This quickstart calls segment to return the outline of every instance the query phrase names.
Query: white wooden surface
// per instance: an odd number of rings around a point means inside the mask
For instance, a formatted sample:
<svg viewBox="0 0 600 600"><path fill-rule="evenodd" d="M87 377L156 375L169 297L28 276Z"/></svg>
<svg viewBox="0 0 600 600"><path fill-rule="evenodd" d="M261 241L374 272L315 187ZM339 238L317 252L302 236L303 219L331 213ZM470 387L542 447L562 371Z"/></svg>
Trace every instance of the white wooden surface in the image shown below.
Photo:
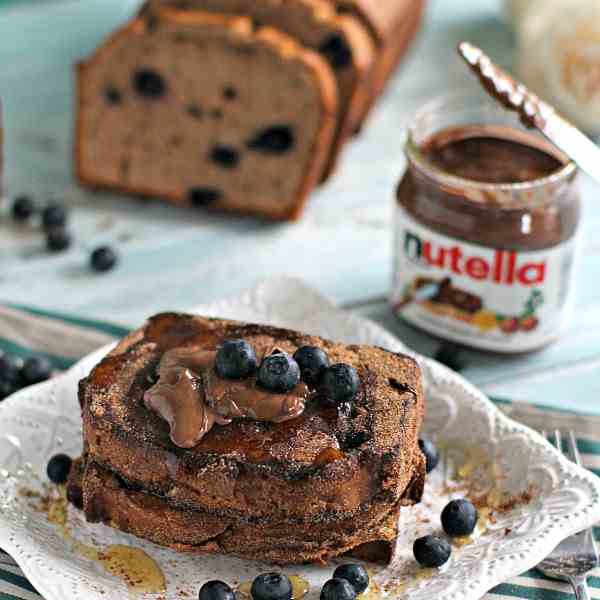
<svg viewBox="0 0 600 600"><path fill-rule="evenodd" d="M430 0L424 30L362 135L347 150L338 174L315 194L301 223L278 225L180 210L153 202L83 192L73 182L70 162L73 88L72 63L91 51L108 31L135 11L137 0L50 0L38 3L0 4L0 96L4 104L6 185L7 197L26 191L42 202L55 197L69 205L76 243L71 251L58 256L46 254L38 227L18 228L6 217L0 220L0 301L15 302L134 325L153 312L165 309L181 309L236 292L269 275L286 274L300 277L328 295L381 322L415 348L431 355L439 342L398 322L380 299L386 296L390 279L393 190L405 164L402 154L403 127L423 102L445 91L475 85L453 52L458 40L470 38L506 66L512 62L512 35L503 18L501 0ZM577 312L568 332L560 342L540 353L515 359L470 352L466 376L496 395L600 413L600 298L600 206L595 185L582 178L585 197L585 250L579 279ZM122 256L118 269L106 275L95 275L86 267L89 250L101 243L112 243Z"/></svg>

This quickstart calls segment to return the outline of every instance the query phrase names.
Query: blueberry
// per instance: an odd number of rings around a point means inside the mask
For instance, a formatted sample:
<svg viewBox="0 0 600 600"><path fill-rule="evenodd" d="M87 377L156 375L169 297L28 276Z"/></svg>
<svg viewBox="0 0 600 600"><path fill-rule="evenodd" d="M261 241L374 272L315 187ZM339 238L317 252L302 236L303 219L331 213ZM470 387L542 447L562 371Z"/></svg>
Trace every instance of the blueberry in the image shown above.
<svg viewBox="0 0 600 600"><path fill-rule="evenodd" d="M271 154L275 155L287 153L292 149L295 143L295 137L292 128L286 125L276 125L259 131L246 144L249 149L266 154Z"/></svg>
<svg viewBox="0 0 600 600"><path fill-rule="evenodd" d="M42 211L42 224L45 229L61 228L65 226L67 222L67 211L62 205L56 204L50 204Z"/></svg>
<svg viewBox="0 0 600 600"><path fill-rule="evenodd" d="M57 454L51 458L47 465L47 475L50 480L51 481L56 484L61 484L66 482L68 478L72 463L72 461L70 457L64 454Z"/></svg>
<svg viewBox="0 0 600 600"><path fill-rule="evenodd" d="M18 387L15 383L7 380L0 379L0 402L12 394L17 391Z"/></svg>
<svg viewBox="0 0 600 600"><path fill-rule="evenodd" d="M311 346L302 346L294 353L294 357L300 368L303 381L309 385L315 385L319 383L325 371L330 365L330 361L326 352L319 347Z"/></svg>
<svg viewBox="0 0 600 600"><path fill-rule="evenodd" d="M199 600L235 600L235 595L231 587L222 581L217 580L213 580L205 583L201 588L198 595Z"/></svg>
<svg viewBox="0 0 600 600"><path fill-rule="evenodd" d="M429 473L434 470L437 465L439 461L439 453L437 448L431 440L423 438L420 438L418 441L419 447L426 459L426 472Z"/></svg>
<svg viewBox="0 0 600 600"><path fill-rule="evenodd" d="M353 586L348 580L341 578L334 578L327 581L322 588L320 596L320 600L355 600L357 596L357 592Z"/></svg>
<svg viewBox="0 0 600 600"><path fill-rule="evenodd" d="M258 372L258 381L262 387L270 391L284 393L293 389L300 381L300 369L297 362L286 353L277 353L269 356L263 359Z"/></svg>
<svg viewBox="0 0 600 600"><path fill-rule="evenodd" d="M195 187L188 190L187 198L190 204L195 207L203 207L215 202L221 198L222 194L217 188L207 187Z"/></svg>
<svg viewBox="0 0 600 600"><path fill-rule="evenodd" d="M102 246L93 251L90 257L90 264L93 270L100 272L105 272L111 270L116 264L118 260L117 256L114 250L107 246Z"/></svg>
<svg viewBox="0 0 600 600"><path fill-rule="evenodd" d="M12 214L14 219L18 221L26 221L32 216L35 211L35 205L31 197L24 195L16 197L12 206Z"/></svg>
<svg viewBox="0 0 600 600"><path fill-rule="evenodd" d="M21 370L21 376L24 386L32 385L46 380L50 378L52 371L51 363L44 357L33 357L26 360Z"/></svg>
<svg viewBox="0 0 600 600"><path fill-rule="evenodd" d="M441 517L442 526L447 535L454 537L468 536L472 534L476 526L478 518L478 511L468 499L457 499L448 503L442 512Z"/></svg>
<svg viewBox="0 0 600 600"><path fill-rule="evenodd" d="M366 570L362 565L349 563L347 564L341 565L335 569L333 577L348 580L355 590L356 594L360 594L368 588L369 584L369 576Z"/></svg>
<svg viewBox="0 0 600 600"><path fill-rule="evenodd" d="M0 381L5 381L17 386L21 379L21 374L22 362L15 358L5 354L1 354L0 357Z"/></svg>
<svg viewBox="0 0 600 600"><path fill-rule="evenodd" d="M334 34L327 38L320 47L319 50L334 68L342 68L348 65L352 59L352 52L345 40L340 36Z"/></svg>
<svg viewBox="0 0 600 600"><path fill-rule="evenodd" d="M72 244L72 235L64 228L60 227L58 228L53 228L47 231L46 242L47 249L51 252L60 252L66 250Z"/></svg>
<svg viewBox="0 0 600 600"><path fill-rule="evenodd" d="M232 147L221 145L217 145L211 150L210 159L222 168L229 169L233 169L238 165L240 158L239 153Z"/></svg>
<svg viewBox="0 0 600 600"><path fill-rule="evenodd" d="M240 339L231 339L226 341L218 348L215 365L217 373L222 377L229 379L243 379L255 373L257 366L257 359L255 351L251 345L244 340Z"/></svg>
<svg viewBox="0 0 600 600"><path fill-rule="evenodd" d="M447 342L441 345L434 357L438 361L453 370L459 372L465 369L468 363L464 358L462 354L462 347L457 344L449 342Z"/></svg>
<svg viewBox="0 0 600 600"><path fill-rule="evenodd" d="M413 553L417 561L422 567L429 568L435 568L440 567L446 563L449 559L451 554L451 547L449 542L444 538L433 535L427 535L416 540L413 545Z"/></svg>
<svg viewBox="0 0 600 600"><path fill-rule="evenodd" d="M339 404L345 402L351 401L355 398L361 381L355 368L347 364L342 363L338 363L329 367L325 372L323 376L323 384L324 390L328 398Z"/></svg>
<svg viewBox="0 0 600 600"><path fill-rule="evenodd" d="M292 596L292 584L288 577L283 574L276 572L271 572L257 576L254 580L251 587L251 595L254 600L291 600Z"/></svg>
<svg viewBox="0 0 600 600"><path fill-rule="evenodd" d="M132 78L133 86L138 94L148 99L155 100L163 96L167 88L165 81L156 71L147 68L135 71Z"/></svg>

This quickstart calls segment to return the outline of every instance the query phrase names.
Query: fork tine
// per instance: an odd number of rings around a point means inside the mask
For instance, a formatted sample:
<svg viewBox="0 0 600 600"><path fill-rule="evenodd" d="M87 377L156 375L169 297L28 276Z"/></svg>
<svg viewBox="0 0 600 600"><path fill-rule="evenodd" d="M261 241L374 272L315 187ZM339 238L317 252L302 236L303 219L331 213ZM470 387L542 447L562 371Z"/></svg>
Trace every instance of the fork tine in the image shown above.
<svg viewBox="0 0 600 600"><path fill-rule="evenodd" d="M565 453L563 452L562 441L562 435L560 431L561 430L555 429L554 432L555 444L560 453Z"/></svg>
<svg viewBox="0 0 600 600"><path fill-rule="evenodd" d="M577 465L581 466L582 464L581 457L578 448L576 439L573 430L569 430L567 438L567 452L569 459L576 463Z"/></svg>

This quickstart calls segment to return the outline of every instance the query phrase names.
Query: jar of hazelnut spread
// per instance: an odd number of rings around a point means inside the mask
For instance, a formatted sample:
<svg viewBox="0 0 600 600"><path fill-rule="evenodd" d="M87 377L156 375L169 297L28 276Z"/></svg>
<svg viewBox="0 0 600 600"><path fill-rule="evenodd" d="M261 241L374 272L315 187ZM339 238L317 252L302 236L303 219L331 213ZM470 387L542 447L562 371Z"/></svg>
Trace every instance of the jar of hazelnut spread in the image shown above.
<svg viewBox="0 0 600 600"><path fill-rule="evenodd" d="M564 326L573 300L573 279L580 214L580 199L575 183L577 167L540 135L520 125L517 118L483 97L454 96L432 103L421 111L409 131L406 146L408 165L397 191L395 255L394 276L391 303L397 314L410 323L438 336L477 348L503 352L524 352L537 349L557 338Z"/></svg>

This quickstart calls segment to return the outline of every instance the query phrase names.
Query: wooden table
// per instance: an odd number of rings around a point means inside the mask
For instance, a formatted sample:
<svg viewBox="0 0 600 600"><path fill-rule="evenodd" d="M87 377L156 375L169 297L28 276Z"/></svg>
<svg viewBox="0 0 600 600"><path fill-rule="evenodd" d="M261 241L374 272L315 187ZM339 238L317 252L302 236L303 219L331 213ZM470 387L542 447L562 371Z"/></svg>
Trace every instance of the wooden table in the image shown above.
<svg viewBox="0 0 600 600"><path fill-rule="evenodd" d="M396 321L384 302L390 282L393 189L403 169L403 127L422 103L443 91L475 85L452 51L456 42L465 37L482 46L501 62L510 66L513 40L498 1L431 0L423 32L361 137L348 148L338 174L314 196L300 224L274 225L252 220L209 215L107 194L86 194L73 183L70 158L73 115L73 62L89 53L107 33L136 10L137 0L96 0L12 1L0 2L0 94L4 103L6 188L8 198L25 191L40 201L58 199L71 207L72 227L77 239L73 249L61 255L47 255L38 227L18 228L6 217L0 221L0 300L134 325L151 313L165 309L181 309L242 290L262 278L283 273L300 277L338 302L380 322L414 348L431 355L440 343ZM495 395L600 413L600 206L593 183L582 177L585 199L585 247L580 269L577 310L569 330L558 343L540 353L516 359L469 352L466 377ZM89 250L104 242L116 246L122 258L118 269L105 275L94 274L86 267Z"/></svg>

